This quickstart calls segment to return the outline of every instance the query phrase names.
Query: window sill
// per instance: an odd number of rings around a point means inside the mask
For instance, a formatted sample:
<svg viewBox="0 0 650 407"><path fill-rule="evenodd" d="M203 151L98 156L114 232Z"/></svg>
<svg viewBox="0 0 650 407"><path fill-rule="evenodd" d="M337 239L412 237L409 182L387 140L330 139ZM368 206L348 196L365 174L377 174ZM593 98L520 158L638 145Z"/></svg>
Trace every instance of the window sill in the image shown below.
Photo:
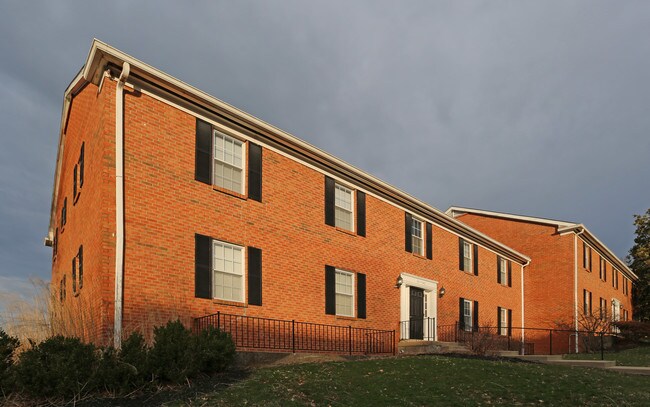
<svg viewBox="0 0 650 407"><path fill-rule="evenodd" d="M474 271L470 271L460 270L459 268L459 271L463 273L468 275L478 277L472 272Z"/></svg>
<svg viewBox="0 0 650 407"><path fill-rule="evenodd" d="M217 299L213 299L212 302L214 304L242 308L246 308L248 307L246 303L233 301Z"/></svg>
<svg viewBox="0 0 650 407"><path fill-rule="evenodd" d="M336 319L339 320L356 321L360 319L356 317L347 316L337 315L336 315Z"/></svg>
<svg viewBox="0 0 650 407"><path fill-rule="evenodd" d="M355 232L350 230L346 229L336 226L335 229L339 232L352 236L357 236Z"/></svg>
<svg viewBox="0 0 650 407"><path fill-rule="evenodd" d="M413 257L424 260L429 260L426 257L420 254L415 253L411 253Z"/></svg>
<svg viewBox="0 0 650 407"><path fill-rule="evenodd" d="M212 189L215 191L219 192L244 200L248 200L248 196L231 190L213 185L212 184Z"/></svg>

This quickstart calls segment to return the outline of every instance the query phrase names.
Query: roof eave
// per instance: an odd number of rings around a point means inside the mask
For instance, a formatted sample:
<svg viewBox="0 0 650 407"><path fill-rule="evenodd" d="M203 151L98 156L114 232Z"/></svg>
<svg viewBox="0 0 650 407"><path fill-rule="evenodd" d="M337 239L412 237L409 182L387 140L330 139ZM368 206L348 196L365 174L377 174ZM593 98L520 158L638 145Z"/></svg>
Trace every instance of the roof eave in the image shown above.
<svg viewBox="0 0 650 407"><path fill-rule="evenodd" d="M252 128L271 140L290 146L294 152L317 163L321 167L349 178L362 185L377 192L411 211L436 221L440 224L504 256L523 264L530 263L530 258L451 217L439 210L359 169L296 137L208 94L181 81L95 38L81 73L85 80L99 85L104 68L108 63L120 67L125 61L131 65L131 74L136 74L154 84L184 97L196 104ZM58 185L60 158L58 156L55 180L55 192ZM60 139L59 154L63 150Z"/></svg>

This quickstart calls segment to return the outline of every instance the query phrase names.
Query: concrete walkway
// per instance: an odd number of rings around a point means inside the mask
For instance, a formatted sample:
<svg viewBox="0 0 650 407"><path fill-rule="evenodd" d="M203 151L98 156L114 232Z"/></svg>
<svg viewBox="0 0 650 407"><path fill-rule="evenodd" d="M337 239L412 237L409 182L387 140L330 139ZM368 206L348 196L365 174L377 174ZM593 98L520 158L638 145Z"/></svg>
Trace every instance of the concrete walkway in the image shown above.
<svg viewBox="0 0 650 407"><path fill-rule="evenodd" d="M599 368L626 374L646 375L650 376L650 367L628 366L616 366L616 362L611 360L577 360L563 359L561 355L520 355L512 357L519 359L533 361L540 363L563 366L582 367Z"/></svg>

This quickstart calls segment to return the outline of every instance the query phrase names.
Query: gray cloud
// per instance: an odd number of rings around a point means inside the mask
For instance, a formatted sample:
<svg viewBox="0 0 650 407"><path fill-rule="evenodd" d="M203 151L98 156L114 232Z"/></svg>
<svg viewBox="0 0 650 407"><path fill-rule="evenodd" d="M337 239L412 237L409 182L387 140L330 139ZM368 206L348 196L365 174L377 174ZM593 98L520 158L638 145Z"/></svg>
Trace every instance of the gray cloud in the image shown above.
<svg viewBox="0 0 650 407"><path fill-rule="evenodd" d="M47 2L4 2L0 7L0 117L3 124L0 158L0 228L0 276L37 276L48 278L51 251L41 246L47 226L63 90L84 61L94 36L309 142L442 209L454 204L583 222L619 255L624 257L633 240L632 215L650 207L650 163L650 80L650 4L642 2L383 2L303 1L239 2L115 2L111 3Z"/></svg>

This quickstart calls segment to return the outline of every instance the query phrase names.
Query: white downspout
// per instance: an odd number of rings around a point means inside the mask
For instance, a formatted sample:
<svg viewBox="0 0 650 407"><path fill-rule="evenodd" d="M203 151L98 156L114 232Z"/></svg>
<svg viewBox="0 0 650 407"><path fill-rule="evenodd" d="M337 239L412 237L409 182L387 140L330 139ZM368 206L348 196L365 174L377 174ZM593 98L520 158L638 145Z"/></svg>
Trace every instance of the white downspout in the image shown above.
<svg viewBox="0 0 650 407"><path fill-rule="evenodd" d="M579 350L578 339L578 333L579 329L578 322L578 261L578 236L584 232L584 229L582 229L574 234L574 312L575 336L575 351L577 354Z"/></svg>
<svg viewBox="0 0 650 407"><path fill-rule="evenodd" d="M521 266L521 328L522 326L521 333L521 349L520 354L525 356L525 300L524 277L524 269L529 265L531 261L529 260L525 264Z"/></svg>
<svg viewBox="0 0 650 407"><path fill-rule="evenodd" d="M121 347L122 331L123 299L124 246L124 163L123 159L124 153L124 136L123 132L124 128L124 113L123 108L124 102L123 91L130 72L130 63L124 62L121 74L117 82L116 98L115 162L116 186L116 242L115 265L115 292L114 315L114 346L117 350Z"/></svg>

